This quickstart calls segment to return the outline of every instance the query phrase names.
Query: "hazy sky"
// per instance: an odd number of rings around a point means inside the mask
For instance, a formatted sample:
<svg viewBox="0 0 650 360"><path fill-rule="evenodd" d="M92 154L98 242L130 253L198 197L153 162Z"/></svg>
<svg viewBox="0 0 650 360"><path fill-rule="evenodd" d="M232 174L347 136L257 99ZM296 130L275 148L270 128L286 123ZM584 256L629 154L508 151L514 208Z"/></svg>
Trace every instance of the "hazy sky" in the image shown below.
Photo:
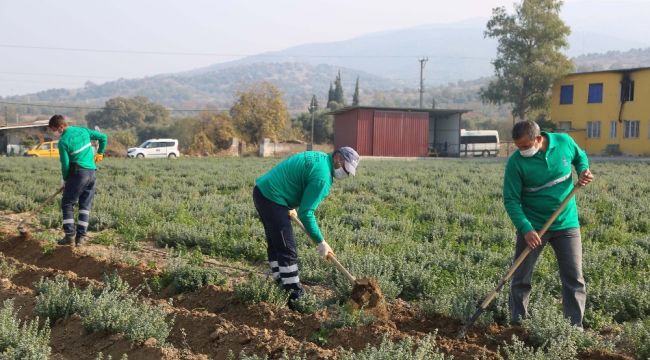
<svg viewBox="0 0 650 360"><path fill-rule="evenodd" d="M25 0L0 0L0 96L19 94L55 87L80 87L87 79L99 83L122 77L130 78L188 70L266 51L277 50L304 43L344 40L369 33L428 24L454 22L474 17L489 17L494 6L505 6L511 10L514 0L327 0L234 0L230 1L192 0L175 1L163 0L69 0L47 1ZM585 3L585 0L566 0L564 4ZM592 3L606 0L588 0Z"/></svg>

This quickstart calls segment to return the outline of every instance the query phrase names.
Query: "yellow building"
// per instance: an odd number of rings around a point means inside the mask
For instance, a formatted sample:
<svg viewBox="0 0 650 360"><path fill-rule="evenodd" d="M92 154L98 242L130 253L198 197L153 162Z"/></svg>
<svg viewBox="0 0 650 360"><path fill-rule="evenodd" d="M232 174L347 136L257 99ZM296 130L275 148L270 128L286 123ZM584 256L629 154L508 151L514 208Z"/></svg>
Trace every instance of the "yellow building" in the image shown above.
<svg viewBox="0 0 650 360"><path fill-rule="evenodd" d="M552 90L551 118L558 128L569 133L588 154L617 154L650 156L650 67L640 68L602 71L570 74L554 83Z"/></svg>

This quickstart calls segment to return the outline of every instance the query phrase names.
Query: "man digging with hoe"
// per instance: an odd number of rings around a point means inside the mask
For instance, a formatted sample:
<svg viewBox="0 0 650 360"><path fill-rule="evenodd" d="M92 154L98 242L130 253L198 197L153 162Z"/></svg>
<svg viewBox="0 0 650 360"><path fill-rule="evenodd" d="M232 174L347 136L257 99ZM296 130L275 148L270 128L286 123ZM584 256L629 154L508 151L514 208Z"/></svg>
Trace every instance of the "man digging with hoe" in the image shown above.
<svg viewBox="0 0 650 360"><path fill-rule="evenodd" d="M107 142L107 135L87 128L69 126L62 115L53 115L49 121L48 127L52 131L61 135L58 144L64 190L61 205L63 216L63 229L66 236L57 242L61 245L72 245L81 246L87 239L86 235L88 226L89 216L95 191L96 181L96 163L102 161ZM74 211L74 206L78 203L79 207L77 225L75 230ZM97 154L94 153L91 140L97 140L99 144Z"/></svg>
<svg viewBox="0 0 650 360"><path fill-rule="evenodd" d="M297 248L291 224L291 219L297 222L310 238L316 242L319 255L325 259L332 260L337 266L356 287L358 281L338 263L331 248L324 238L318 226L314 212L318 206L329 194L333 179L341 180L355 175L360 158L357 152L349 147L341 147L331 154L315 151L307 151L292 156L281 162L268 172L257 179L253 192L253 200L266 234L268 258L273 278L289 293L289 308L296 309L295 303L303 296L304 291L299 278Z"/></svg>

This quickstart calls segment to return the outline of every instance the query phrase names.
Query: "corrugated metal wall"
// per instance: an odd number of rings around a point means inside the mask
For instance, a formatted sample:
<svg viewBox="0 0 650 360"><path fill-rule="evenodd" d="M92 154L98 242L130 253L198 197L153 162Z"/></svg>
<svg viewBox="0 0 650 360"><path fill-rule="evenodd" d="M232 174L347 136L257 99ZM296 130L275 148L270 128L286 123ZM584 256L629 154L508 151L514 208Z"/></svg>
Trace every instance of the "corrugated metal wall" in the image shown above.
<svg viewBox="0 0 650 360"><path fill-rule="evenodd" d="M334 139L335 149L344 146L349 146L358 151L357 134L357 117L360 110L357 109L335 115L334 126ZM365 154L359 152L360 156Z"/></svg>
<svg viewBox="0 0 650 360"><path fill-rule="evenodd" d="M374 110L368 109L360 109L357 120L358 121L357 144L358 148L355 148L360 155L364 156L369 156L373 155L373 141L374 123L373 118L374 114Z"/></svg>
<svg viewBox="0 0 650 360"><path fill-rule="evenodd" d="M423 157L428 155L428 145L429 117L427 112L378 111L374 111L373 142L373 156L394 156L417 157Z"/></svg>
<svg viewBox="0 0 650 360"><path fill-rule="evenodd" d="M428 157L429 129L429 112L384 111L369 109L354 109L349 111L335 115L335 147L350 146L363 156Z"/></svg>

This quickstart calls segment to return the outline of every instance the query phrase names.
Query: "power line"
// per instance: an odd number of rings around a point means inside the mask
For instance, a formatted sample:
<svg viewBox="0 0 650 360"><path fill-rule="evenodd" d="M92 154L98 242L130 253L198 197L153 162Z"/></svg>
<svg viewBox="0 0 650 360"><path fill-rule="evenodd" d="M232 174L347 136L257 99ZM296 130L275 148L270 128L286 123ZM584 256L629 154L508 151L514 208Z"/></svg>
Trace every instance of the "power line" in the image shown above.
<svg viewBox="0 0 650 360"><path fill-rule="evenodd" d="M293 54L277 55L272 54L230 53L190 52L154 51L129 50L109 49L81 48L55 47L38 46L5 44L0 44L0 48L9 48L56 51L81 52L108 53L134 54L139 55L159 55L202 56L225 57L250 57L273 58L290 58L294 57L301 58L417 58L417 55L387 55L373 54L357 55L335 54ZM456 59L472 59L489 60L492 58L486 57L460 56L448 56L432 55L431 58Z"/></svg>
<svg viewBox="0 0 650 360"><path fill-rule="evenodd" d="M0 82L5 83L16 83L21 84L26 83L35 84L39 84L52 86L52 81L48 82L47 81L31 80L8 79L0 79ZM82 86L78 83L68 82L62 83L58 80L57 85L78 86Z"/></svg>
<svg viewBox="0 0 650 360"><path fill-rule="evenodd" d="M96 75L90 75L72 74L68 74L46 73L40 73L18 72L8 72L0 71L0 74L10 75L41 76L50 76L63 77L86 78L94 78L113 79L117 77L113 76L115 77Z"/></svg>
<svg viewBox="0 0 650 360"><path fill-rule="evenodd" d="M0 104L10 105L25 106L39 107L60 108L71 109L94 110L119 110L119 108L103 107L92 107L84 106L64 105L48 104L34 103L27 103L19 102L1 101L0 99ZM207 112L228 111L229 109L222 108L212 109L177 109L167 108L168 111L173 112Z"/></svg>

